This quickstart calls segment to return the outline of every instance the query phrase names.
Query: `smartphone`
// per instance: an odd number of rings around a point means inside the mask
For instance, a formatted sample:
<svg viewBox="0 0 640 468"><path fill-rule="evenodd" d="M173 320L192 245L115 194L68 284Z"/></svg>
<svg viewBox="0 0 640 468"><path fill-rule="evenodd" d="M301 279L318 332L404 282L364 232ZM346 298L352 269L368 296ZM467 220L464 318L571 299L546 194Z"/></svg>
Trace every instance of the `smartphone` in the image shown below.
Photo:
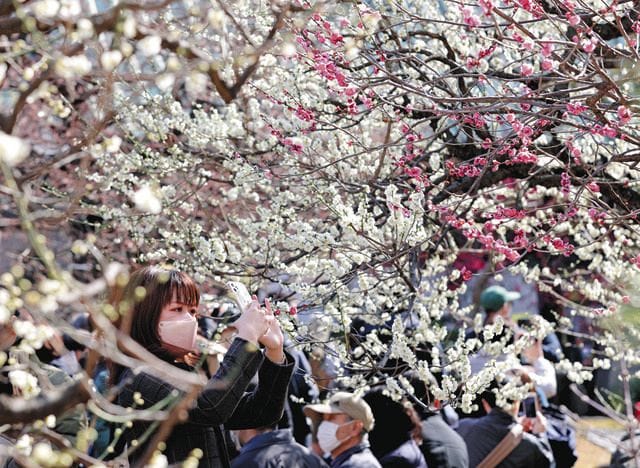
<svg viewBox="0 0 640 468"><path fill-rule="evenodd" d="M239 306L243 310L252 302L252 298L244 284L239 282L233 281L228 281L226 284L233 293L234 294Z"/></svg>
<svg viewBox="0 0 640 468"><path fill-rule="evenodd" d="M536 416L537 407L536 396L533 394L527 396L524 400L522 400L519 413L524 416L528 418L535 418Z"/></svg>

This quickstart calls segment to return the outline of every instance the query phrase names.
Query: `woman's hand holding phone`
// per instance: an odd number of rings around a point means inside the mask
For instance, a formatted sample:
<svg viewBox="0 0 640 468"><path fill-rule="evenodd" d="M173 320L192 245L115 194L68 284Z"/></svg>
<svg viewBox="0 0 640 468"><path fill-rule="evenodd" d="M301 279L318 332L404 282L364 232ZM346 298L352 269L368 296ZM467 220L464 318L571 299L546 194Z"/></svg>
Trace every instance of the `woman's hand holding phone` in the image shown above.
<svg viewBox="0 0 640 468"><path fill-rule="evenodd" d="M242 312L239 318L231 325L237 329L237 336L256 345L257 346L259 337L266 332L270 324L265 312L261 309L256 296L251 297L245 285L239 282L233 281L228 281L227 285L229 289L233 294Z"/></svg>
<svg viewBox="0 0 640 468"><path fill-rule="evenodd" d="M265 347L265 356L274 363L282 364L286 361L283 349L284 337L281 328L272 311L270 301L265 298L265 308L261 309L256 296L251 297L243 284L238 282L227 282L228 286L235 296L242 310L240 318L233 325L238 331L238 336L255 344L257 342L261 344Z"/></svg>
<svg viewBox="0 0 640 468"><path fill-rule="evenodd" d="M237 329L237 336L257 345L261 336L265 334L269 330L271 323L274 319L273 315L267 316L265 312L260 306L255 296L254 298L244 310L238 319L231 325Z"/></svg>
<svg viewBox="0 0 640 468"><path fill-rule="evenodd" d="M268 359L277 364L282 364L286 361L283 349L284 337L279 323L274 316L268 297L265 301L265 315L272 318L268 330L259 338L259 342L265 347L265 355Z"/></svg>

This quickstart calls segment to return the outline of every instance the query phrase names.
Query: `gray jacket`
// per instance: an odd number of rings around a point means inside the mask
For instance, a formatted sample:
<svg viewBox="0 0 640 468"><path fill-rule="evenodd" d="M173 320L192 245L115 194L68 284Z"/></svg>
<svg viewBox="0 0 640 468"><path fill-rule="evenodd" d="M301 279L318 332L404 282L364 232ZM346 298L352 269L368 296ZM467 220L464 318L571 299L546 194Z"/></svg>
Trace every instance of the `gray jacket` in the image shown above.
<svg viewBox="0 0 640 468"><path fill-rule="evenodd" d="M442 468L467 468L469 464L467 449L463 439L445 422L439 413L434 413L425 416L422 422L422 435L423 441L420 447L428 466Z"/></svg>
<svg viewBox="0 0 640 468"><path fill-rule="evenodd" d="M371 451L369 447L368 441L364 440L362 442L355 446L348 449L344 452L338 455L331 463L331 468L382 468L380 464Z"/></svg>

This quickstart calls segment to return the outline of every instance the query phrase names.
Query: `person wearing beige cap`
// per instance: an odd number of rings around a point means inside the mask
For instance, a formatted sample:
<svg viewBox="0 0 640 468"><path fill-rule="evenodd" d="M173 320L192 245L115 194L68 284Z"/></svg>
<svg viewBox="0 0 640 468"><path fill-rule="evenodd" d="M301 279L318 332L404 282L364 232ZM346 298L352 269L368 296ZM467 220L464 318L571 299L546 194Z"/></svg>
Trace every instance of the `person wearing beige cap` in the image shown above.
<svg viewBox="0 0 640 468"><path fill-rule="evenodd" d="M312 404L304 407L304 414L311 419L316 432L316 436L320 447L324 452L331 454L331 468L381 468L380 464L369 448L367 433L374 427L374 418L370 406L361 398L353 393L343 392L337 392L324 404Z"/></svg>

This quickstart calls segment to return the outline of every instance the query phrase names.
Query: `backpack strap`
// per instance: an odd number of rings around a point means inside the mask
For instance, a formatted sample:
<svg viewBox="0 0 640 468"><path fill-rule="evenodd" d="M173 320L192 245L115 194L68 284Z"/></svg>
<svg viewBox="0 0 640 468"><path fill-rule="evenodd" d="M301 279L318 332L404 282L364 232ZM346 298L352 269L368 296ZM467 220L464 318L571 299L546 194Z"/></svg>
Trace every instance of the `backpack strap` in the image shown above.
<svg viewBox="0 0 640 468"><path fill-rule="evenodd" d="M499 443L477 466L477 468L494 468L504 460L520 443L523 437L523 426L520 424L516 424L511 427L509 431Z"/></svg>

